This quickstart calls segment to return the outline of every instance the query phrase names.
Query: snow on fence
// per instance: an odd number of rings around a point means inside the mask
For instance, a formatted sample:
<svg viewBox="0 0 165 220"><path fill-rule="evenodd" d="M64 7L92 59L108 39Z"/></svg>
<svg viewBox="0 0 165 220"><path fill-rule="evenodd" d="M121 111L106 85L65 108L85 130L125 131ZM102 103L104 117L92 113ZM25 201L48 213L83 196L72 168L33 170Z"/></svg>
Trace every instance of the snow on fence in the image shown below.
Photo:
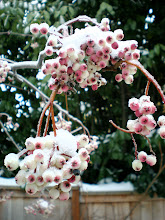
<svg viewBox="0 0 165 220"><path fill-rule="evenodd" d="M63 201L55 200L53 203L55 206L52 213L52 216L49 216L48 220L124 220L132 208L140 198L142 196L136 193L130 183L115 183L111 182L113 183L96 185L84 184L84 183L78 186L73 186L71 198L67 201ZM3 190L7 193L13 192L12 198L4 202L0 202L0 220L40 220L45 219L42 215L38 215L26 214L24 207L36 202L38 198L38 194L31 196L27 195L24 190L18 187L15 183L13 179L9 180L4 178L0 178L0 183L1 195ZM165 199L156 197L152 198L146 197L134 211L132 215L131 215L126 219L131 220L165 220Z"/></svg>

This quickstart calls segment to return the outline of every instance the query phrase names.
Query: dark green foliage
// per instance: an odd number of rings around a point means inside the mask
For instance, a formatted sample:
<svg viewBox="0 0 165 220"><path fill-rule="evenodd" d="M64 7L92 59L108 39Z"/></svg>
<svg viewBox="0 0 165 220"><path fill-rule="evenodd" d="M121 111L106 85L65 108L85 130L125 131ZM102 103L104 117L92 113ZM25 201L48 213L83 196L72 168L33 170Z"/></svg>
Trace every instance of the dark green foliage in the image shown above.
<svg viewBox="0 0 165 220"><path fill-rule="evenodd" d="M92 183L96 183L103 178L109 177L116 181L132 181L138 192L143 192L154 177L158 171L160 163L159 143L162 147L164 153L164 141L161 140L155 132L151 137L151 143L159 161L154 167L149 167L146 163L140 173L134 172L131 166L131 164L134 159L134 148L130 135L118 131L109 123L109 119L113 119L115 123L124 128L128 119L135 119L134 115L128 108L128 100L134 96L138 98L144 94L145 87L147 82L145 78L139 70L135 77L135 82L131 85L127 85L123 82L118 84L114 79L116 73L112 72L108 72L102 73L109 83L105 86L100 88L96 91L79 89L79 94L73 94L68 97L69 111L74 116L79 118L89 129L91 133L100 137L100 144L98 149L91 157L91 162L88 169L84 173L82 177L83 181ZM16 1L5 1L11 4L0 10L0 20L1 32L13 32L30 34L28 28L31 23L36 23L46 22L50 25L58 26L62 23L79 15L86 15L96 19L100 22L103 17L108 17L111 21L111 27L112 31L119 28L123 29L125 36L125 40L134 39L138 41L140 49L142 53L140 61L151 74L155 77L162 87L164 86L165 46L165 20L164 15L165 7L163 2L150 0L146 1L140 0L136 1L108 0L103 1L99 0L75 0L73 4L71 0L49 0L44 4L38 0L39 5L26 6L25 2L29 3L32 1ZM19 123L20 127L17 132L11 131L10 134L19 145L23 147L25 139L30 136L35 136L38 121L41 111L40 105L41 99L35 99L35 92L23 83L6 81L5 83L10 84L5 92L0 90L0 112L6 112L13 117L13 121ZM44 48L46 38L42 36L36 38L29 35L26 36L7 34L0 35L0 51L7 58L15 61L32 60L36 60L40 51ZM18 73L24 76L36 86L42 90L45 94L50 95L50 91L47 87L47 77L41 81L36 79L37 70L19 70ZM10 141L6 139L6 134L1 132L0 139L0 166L3 167L3 160L5 155L10 152L16 152L16 150ZM158 111L154 115L156 120L159 115L164 114L165 110L162 105L160 96L152 84L149 91L150 98L157 106ZM164 183L165 176L163 172L160 177L152 187L150 191L150 195L156 193L160 196L165 196ZM139 151L144 150L149 154L149 148L146 140L142 137L135 135ZM15 93L23 94L24 103L20 104L15 100ZM65 99L63 95L58 95L57 99L65 109ZM154 22L149 22L144 19L148 16L149 17L155 16ZM31 43L38 42L39 47L34 49L31 47ZM34 111L29 111L29 107L25 104L29 100ZM7 177L14 174L5 170L4 176ZM85 104L85 110L81 112L80 103ZM16 117L19 108L22 112L20 118ZM16 87L16 91L11 93L10 90L11 86ZM84 23L79 24L74 24L74 27L83 27ZM153 13L149 13L149 9L153 9ZM148 24L148 29L144 29L146 24ZM74 124L73 128L79 125Z"/></svg>

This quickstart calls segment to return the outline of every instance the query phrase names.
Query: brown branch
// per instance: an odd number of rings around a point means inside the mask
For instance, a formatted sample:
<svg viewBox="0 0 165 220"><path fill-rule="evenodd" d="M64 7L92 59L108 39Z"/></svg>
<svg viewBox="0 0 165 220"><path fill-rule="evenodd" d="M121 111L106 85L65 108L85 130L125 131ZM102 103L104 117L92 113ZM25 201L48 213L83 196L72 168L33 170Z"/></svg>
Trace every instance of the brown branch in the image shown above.
<svg viewBox="0 0 165 220"><path fill-rule="evenodd" d="M131 134L134 134L134 132L124 129L115 124L112 120L109 120L109 121L114 127L123 132Z"/></svg>
<svg viewBox="0 0 165 220"><path fill-rule="evenodd" d="M151 82L149 81L148 80L145 90L145 95L148 96L149 87Z"/></svg>
<svg viewBox="0 0 165 220"><path fill-rule="evenodd" d="M150 150L150 151L154 156L155 154L155 153L152 148L152 146L148 137L144 135L141 135L147 140Z"/></svg>
<svg viewBox="0 0 165 220"><path fill-rule="evenodd" d="M154 78L144 67L140 62L136 60L136 61L134 60L130 60L132 61L122 61L134 66L136 66L140 71L141 69L141 72L145 75L148 80L148 81L152 82L155 87L159 93L161 97L164 104L165 104L165 97L163 92L160 86L156 80Z"/></svg>

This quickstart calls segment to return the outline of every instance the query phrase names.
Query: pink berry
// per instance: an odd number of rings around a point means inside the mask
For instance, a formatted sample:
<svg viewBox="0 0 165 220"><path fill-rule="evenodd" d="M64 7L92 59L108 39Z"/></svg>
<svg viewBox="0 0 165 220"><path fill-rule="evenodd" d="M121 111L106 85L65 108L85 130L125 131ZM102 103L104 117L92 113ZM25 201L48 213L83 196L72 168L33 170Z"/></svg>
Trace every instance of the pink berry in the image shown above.
<svg viewBox="0 0 165 220"><path fill-rule="evenodd" d="M117 49L119 46L117 42L112 43L111 45L113 49Z"/></svg>
<svg viewBox="0 0 165 220"><path fill-rule="evenodd" d="M33 24L31 24L30 27L30 32L33 34L38 34L39 30L39 24L35 23Z"/></svg>
<svg viewBox="0 0 165 220"><path fill-rule="evenodd" d="M59 198L59 200L64 201L64 200L68 200L69 198L69 192L61 192Z"/></svg>
<svg viewBox="0 0 165 220"><path fill-rule="evenodd" d="M46 35L48 33L49 25L46 23L41 23L40 26L40 33L44 35Z"/></svg>
<svg viewBox="0 0 165 220"><path fill-rule="evenodd" d="M165 126L163 126L165 125L161 126L159 130L159 134L162 139L165 139Z"/></svg>
<svg viewBox="0 0 165 220"><path fill-rule="evenodd" d="M92 84L92 90L94 91L98 89L98 87L95 83L93 86Z"/></svg>
<svg viewBox="0 0 165 220"><path fill-rule="evenodd" d="M147 124L148 122L148 117L144 115L140 117L139 120L140 124L143 125Z"/></svg>
<svg viewBox="0 0 165 220"><path fill-rule="evenodd" d="M155 165L157 161L156 156L152 155L148 155L146 159L146 163L150 165L151 166Z"/></svg>
<svg viewBox="0 0 165 220"><path fill-rule="evenodd" d="M50 46L46 46L45 50L45 54L48 56L52 56L53 54L53 48Z"/></svg>
<svg viewBox="0 0 165 220"><path fill-rule="evenodd" d="M134 131L135 129L135 133L140 134L142 132L143 128L143 126L139 123L138 122L135 124Z"/></svg>
<svg viewBox="0 0 165 220"><path fill-rule="evenodd" d="M142 151L138 153L138 158L141 162L145 162L147 157L147 153L143 151Z"/></svg>
<svg viewBox="0 0 165 220"><path fill-rule="evenodd" d="M122 75L123 74L118 74L115 76L115 80L118 82L121 82L123 80Z"/></svg>

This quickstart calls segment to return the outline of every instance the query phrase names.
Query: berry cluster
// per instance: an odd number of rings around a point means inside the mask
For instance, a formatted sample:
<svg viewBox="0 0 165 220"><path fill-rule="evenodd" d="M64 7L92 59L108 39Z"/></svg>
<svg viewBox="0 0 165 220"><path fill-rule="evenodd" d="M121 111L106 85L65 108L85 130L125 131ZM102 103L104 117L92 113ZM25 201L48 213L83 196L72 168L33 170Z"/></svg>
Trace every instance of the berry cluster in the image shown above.
<svg viewBox="0 0 165 220"><path fill-rule="evenodd" d="M158 120L157 124L160 126L159 133L160 137L163 139L165 139L165 116L163 115L159 117Z"/></svg>
<svg viewBox="0 0 165 220"><path fill-rule="evenodd" d="M130 64L128 64L125 62L123 62L120 66L120 68L122 72L122 74L118 73L115 77L115 80L118 82L122 82L120 81L124 80L126 84L130 84L132 83L134 79L133 75L136 74L137 70L138 69L134 66Z"/></svg>
<svg viewBox="0 0 165 220"><path fill-rule="evenodd" d="M101 22L100 26L88 26L83 29L76 29L74 34L64 37L55 36L56 33L51 33L47 41L45 49L45 53L47 56L51 56L55 53L56 59L47 59L42 67L42 72L45 74L51 74L51 78L49 82L49 87L52 91L60 85L59 93L66 92L70 89L72 91L74 86L77 84L82 88L89 86L91 86L92 90L97 90L101 86L106 84L106 81L98 71L110 65L114 65L120 60L135 60L139 59L140 55L139 50L136 49L138 44L136 40L121 41L124 37L123 31L120 29L115 30L114 32L110 31L109 23L109 19L103 18ZM127 84L133 83L133 74L135 74L137 70L136 67L132 67L131 65L127 65L124 61L120 66L122 70L122 74L117 74L116 79L118 82L124 79ZM40 25L36 24L32 24L30 28L32 33L36 33L41 32ZM60 50L57 50L57 45L60 45Z"/></svg>
<svg viewBox="0 0 165 220"><path fill-rule="evenodd" d="M24 208L27 214L31 214L35 215L40 214L45 217L47 217L51 215L53 210L54 210L55 206L46 200L42 199L37 200L35 203L34 203L31 205L27 206Z"/></svg>
<svg viewBox="0 0 165 220"><path fill-rule="evenodd" d="M148 165L152 166L156 164L157 160L155 155L151 154L152 155L147 155L147 153L143 151L142 151L138 153L138 159L135 159L132 163L132 167L135 171L139 171L141 170L143 166L142 162L146 162Z"/></svg>
<svg viewBox="0 0 165 220"><path fill-rule="evenodd" d="M0 83L2 83L6 80L7 74L11 69L10 66L9 66L7 61L4 61L0 60Z"/></svg>
<svg viewBox="0 0 165 220"><path fill-rule="evenodd" d="M66 121L64 118L60 117L58 121L57 123L56 121L56 125L57 129L61 129L61 128L65 130L68 130L70 132L71 131L71 127L72 123L71 121Z"/></svg>
<svg viewBox="0 0 165 220"><path fill-rule="evenodd" d="M52 132L48 135L44 137L39 137L33 138L31 137L27 138L25 143L26 147L26 151L28 154L23 160L19 161L20 152L19 154L10 153L6 156L4 162L5 166L10 170L15 170L20 166L20 170L16 175L15 179L18 185L23 186L26 184L25 189L27 193L32 195L39 191L40 191L51 183L52 187L49 192L50 197L53 199L68 200L69 198L69 192L71 189L71 183L78 183L80 180L80 176L81 172L87 169L90 158L89 154L95 149L97 148L96 140L95 136L92 140L89 140L88 136L83 134L76 137L72 135L68 130L59 129L56 136L54 138L54 133Z"/></svg>
<svg viewBox="0 0 165 220"><path fill-rule="evenodd" d="M152 129L153 130L156 126L156 122L153 117L152 114L154 114L156 110L156 107L153 102L150 101L150 96L142 95L139 99L135 98L131 98L129 101L128 106L129 106L131 110L135 112L135 114L138 118L134 120L128 120L127 124L127 128L131 131L136 133L137 134L145 135L149 135Z"/></svg>

